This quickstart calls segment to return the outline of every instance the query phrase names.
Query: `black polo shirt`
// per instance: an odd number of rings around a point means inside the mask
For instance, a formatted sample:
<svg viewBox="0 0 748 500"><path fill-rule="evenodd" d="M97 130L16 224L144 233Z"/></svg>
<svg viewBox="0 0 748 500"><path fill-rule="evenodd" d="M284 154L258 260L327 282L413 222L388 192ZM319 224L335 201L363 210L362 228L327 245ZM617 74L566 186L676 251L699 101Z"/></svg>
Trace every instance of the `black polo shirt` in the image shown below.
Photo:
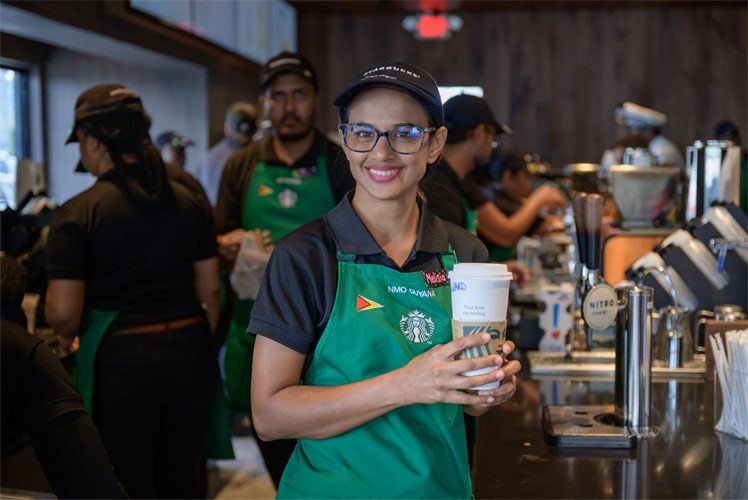
<svg viewBox="0 0 748 500"><path fill-rule="evenodd" d="M353 189L355 182L352 177L344 154L339 146L328 140L316 130L313 143L309 149L300 159L290 166L279 160L273 146L271 137L249 145L233 153L227 161L221 179L217 201L214 212L217 234L224 234L241 227L242 208L251 182L255 166L262 160L271 166L281 166L292 170L317 166L317 157L323 156L327 159L328 173L333 194L336 203L340 201L347 191Z"/></svg>
<svg viewBox="0 0 748 500"><path fill-rule="evenodd" d="M454 223L463 228L467 228L467 216L463 202L463 195L470 210L476 209L488 201L478 185L469 180L461 181L446 160L442 159L438 164L432 165L420 183L420 187L425 195L429 209L435 214L443 219Z"/></svg>
<svg viewBox="0 0 748 500"><path fill-rule="evenodd" d="M2 319L0 326L0 338L2 401L0 408L2 415L2 459L17 452L29 437L45 476L59 498L128 498L117 479L95 426L86 411L82 398L65 370L53 353L42 340L14 323Z"/></svg>
<svg viewBox="0 0 748 500"><path fill-rule="evenodd" d="M343 253L356 255L356 263L376 264L404 272L430 271L442 268L440 253L447 252L451 246L459 262L488 262L488 254L484 245L474 236L458 226L437 217L419 202L420 212L417 241L402 268L387 256L365 227L351 205L352 192L332 210L322 217L302 226L278 241L267 267L257 299L252 311L248 331L271 339L307 356L305 370L309 363L317 343L329 320L332 311L338 284L337 249Z"/></svg>
<svg viewBox="0 0 748 500"><path fill-rule="evenodd" d="M202 309L195 292L193 262L217 256L215 232L207 199L199 199L183 184L170 180L173 198L161 205L150 206L139 203L130 195L112 170L99 178L93 186L62 205L55 214L50 231L47 250L47 274L49 279L85 280L86 305L99 309L120 311L115 326L123 327L181 318L202 314Z"/></svg>

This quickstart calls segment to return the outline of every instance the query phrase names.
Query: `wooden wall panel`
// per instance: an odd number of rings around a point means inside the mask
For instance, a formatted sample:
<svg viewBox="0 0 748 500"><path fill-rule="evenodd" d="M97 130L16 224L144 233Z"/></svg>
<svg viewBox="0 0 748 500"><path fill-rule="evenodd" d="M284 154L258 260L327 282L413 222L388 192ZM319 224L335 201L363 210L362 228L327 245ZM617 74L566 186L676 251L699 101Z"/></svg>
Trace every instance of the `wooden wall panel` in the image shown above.
<svg viewBox="0 0 748 500"><path fill-rule="evenodd" d="M612 116L618 102L629 100L658 109L670 117L664 131L682 150L696 139L711 138L715 123L729 118L739 126L744 138L748 135L747 100L746 3L693 4L647 6L639 3L629 7L617 3L615 8L539 8L462 13L464 27L448 41L417 41L400 27L404 13L329 14L305 12L299 15L299 48L319 67L321 86L321 104L317 122L326 130L334 130L338 117L331 102L337 92L366 66L390 59L402 59L428 69L441 85L480 84L498 119L509 124L516 132L507 145L532 149L554 164L583 161L598 162L605 147L616 139L617 129Z"/></svg>

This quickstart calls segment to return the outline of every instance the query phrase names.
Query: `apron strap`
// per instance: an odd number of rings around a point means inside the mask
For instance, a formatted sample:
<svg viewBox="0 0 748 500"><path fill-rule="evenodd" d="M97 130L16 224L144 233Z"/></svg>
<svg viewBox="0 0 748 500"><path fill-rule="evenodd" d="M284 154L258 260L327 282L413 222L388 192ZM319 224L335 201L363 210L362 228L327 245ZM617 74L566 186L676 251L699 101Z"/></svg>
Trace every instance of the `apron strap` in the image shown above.
<svg viewBox="0 0 748 500"><path fill-rule="evenodd" d="M450 244L447 252L441 252L440 255L441 264L444 269L451 269L455 266L453 265L458 262L456 255L453 249Z"/></svg>
<svg viewBox="0 0 748 500"><path fill-rule="evenodd" d="M339 250L337 250L337 259L340 261L354 261L357 255L353 254L345 254L343 253Z"/></svg>

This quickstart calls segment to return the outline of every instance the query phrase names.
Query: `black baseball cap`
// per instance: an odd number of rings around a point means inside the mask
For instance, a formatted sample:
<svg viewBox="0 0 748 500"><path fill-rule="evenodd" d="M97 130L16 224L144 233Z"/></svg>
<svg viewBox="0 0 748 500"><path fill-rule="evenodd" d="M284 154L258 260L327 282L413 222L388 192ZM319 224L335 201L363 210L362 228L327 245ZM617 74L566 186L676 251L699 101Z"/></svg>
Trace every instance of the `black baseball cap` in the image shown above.
<svg viewBox="0 0 748 500"><path fill-rule="evenodd" d="M440 125L444 123L444 112L437 84L433 77L423 69L407 63L398 61L389 61L369 68L361 73L347 86L337 96L334 100L334 105L341 107L346 106L356 94L370 85L375 84L387 84L400 87L415 95L418 99L426 102L436 113Z"/></svg>
<svg viewBox="0 0 748 500"><path fill-rule="evenodd" d="M123 111L135 111L140 112L147 116L142 106L140 98L130 89L120 84L103 84L89 88L79 95L76 101L74 115L74 121L67 138L65 144L77 142L76 127L85 119L96 116L107 115ZM83 173L87 172L80 159L74 171Z"/></svg>
<svg viewBox="0 0 748 500"><path fill-rule="evenodd" d="M316 72L310 62L304 57L299 54L284 51L269 60L261 69L259 81L259 86L261 91L265 90L275 76L281 73L295 73L307 79L313 86L318 91L318 84Z"/></svg>
<svg viewBox="0 0 748 500"><path fill-rule="evenodd" d="M195 144L193 143L195 142L187 138L181 134L175 131L167 131L162 133L156 138L155 145L160 149L167 144L171 144L174 148L180 148L184 149L188 146Z"/></svg>
<svg viewBox="0 0 748 500"><path fill-rule="evenodd" d="M125 105L132 103L142 107L140 99L128 88L119 84L103 84L92 87L81 93L77 100L75 105L74 122L65 144L78 141L75 131L78 124L83 120L93 116L113 113L123 109Z"/></svg>
<svg viewBox="0 0 748 500"><path fill-rule="evenodd" d="M461 94L448 99L444 105L445 125L448 129L465 130L471 130L481 124L489 124L495 126L498 132L510 135L513 133L509 127L497 121L488 103L482 98L477 96L466 94Z"/></svg>

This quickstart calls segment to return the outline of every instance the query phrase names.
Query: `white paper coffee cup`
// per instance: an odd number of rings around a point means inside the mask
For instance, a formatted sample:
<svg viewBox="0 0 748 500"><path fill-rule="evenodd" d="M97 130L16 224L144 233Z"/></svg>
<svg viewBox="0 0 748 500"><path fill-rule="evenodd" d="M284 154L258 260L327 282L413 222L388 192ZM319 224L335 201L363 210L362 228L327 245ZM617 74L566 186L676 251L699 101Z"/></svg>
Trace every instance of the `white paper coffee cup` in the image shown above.
<svg viewBox="0 0 748 500"><path fill-rule="evenodd" d="M509 293L509 288L512 276L505 265L501 264L469 263L461 263L454 266L453 270L448 273L451 286L452 310L452 318L460 322L465 322L471 325L482 325L496 332L496 322L503 322L504 327L501 331L499 336L493 335L487 353L492 351L501 346L505 338L505 324ZM478 328L453 328L453 338L463 337L465 332L483 333L484 329ZM482 369L465 372L461 375L470 376L485 374L498 369L493 367L488 367ZM495 389L500 385L498 381L470 389L476 390L486 390ZM474 357L467 353L463 353L467 357Z"/></svg>

